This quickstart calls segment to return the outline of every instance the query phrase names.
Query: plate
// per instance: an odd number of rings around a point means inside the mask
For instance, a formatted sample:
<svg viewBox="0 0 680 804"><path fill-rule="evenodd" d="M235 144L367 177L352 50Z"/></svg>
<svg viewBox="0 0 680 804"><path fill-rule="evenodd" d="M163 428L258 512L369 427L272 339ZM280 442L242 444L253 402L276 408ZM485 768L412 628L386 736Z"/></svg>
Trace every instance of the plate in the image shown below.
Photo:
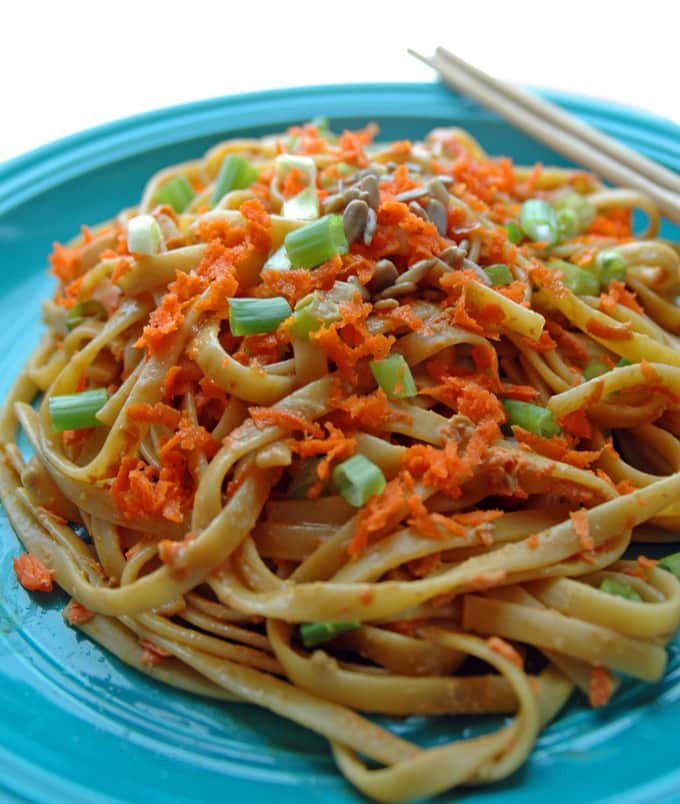
<svg viewBox="0 0 680 804"><path fill-rule="evenodd" d="M217 704L159 685L130 669L63 623L60 612L66 599L59 591L47 596L31 596L16 583L10 559L21 549L4 513L0 514L0 801L97 803L118 801L211 802L248 798L253 804L299 802L302 786L306 801L339 803L363 801L339 776L324 739L274 715L244 704ZM507 153L518 161L565 164L564 160L474 104L437 84L361 84L274 91L217 99L158 111L87 131L29 153L0 167L0 393L4 397L11 380L39 338L40 300L53 290L44 266L53 241L70 239L82 223L95 224L139 200L146 178L160 167L200 155L220 138L267 134L324 113L336 127L356 127L376 119L384 139L415 138L440 125L459 125L469 130L490 153ZM467 793L468 801L541 804L552 794L564 801L660 802L680 799L678 732L680 728L680 643L674 644L667 676L656 685L630 684L605 711L590 711L575 697L559 719L543 733L527 764L501 784ZM680 170L680 130L671 123L631 109L550 93L549 97L587 121L676 170ZM389 722L401 734L427 745L494 726L491 719L413 717ZM667 224L663 234L680 238L680 232Z"/></svg>

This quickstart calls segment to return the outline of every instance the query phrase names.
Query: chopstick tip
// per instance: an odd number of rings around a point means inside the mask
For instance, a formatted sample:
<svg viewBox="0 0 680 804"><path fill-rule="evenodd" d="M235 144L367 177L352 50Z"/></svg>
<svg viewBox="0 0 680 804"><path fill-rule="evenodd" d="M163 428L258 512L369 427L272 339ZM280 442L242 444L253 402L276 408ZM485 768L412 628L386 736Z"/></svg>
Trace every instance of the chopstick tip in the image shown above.
<svg viewBox="0 0 680 804"><path fill-rule="evenodd" d="M414 57L425 64L436 69L433 59L422 54L418 52L412 48L407 48L407 52Z"/></svg>

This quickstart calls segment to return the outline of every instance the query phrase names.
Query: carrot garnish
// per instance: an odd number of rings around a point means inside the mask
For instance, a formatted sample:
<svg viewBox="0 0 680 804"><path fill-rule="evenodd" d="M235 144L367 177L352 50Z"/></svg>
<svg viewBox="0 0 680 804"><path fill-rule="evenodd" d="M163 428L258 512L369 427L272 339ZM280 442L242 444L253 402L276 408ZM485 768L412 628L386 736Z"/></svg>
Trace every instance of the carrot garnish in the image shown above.
<svg viewBox="0 0 680 804"><path fill-rule="evenodd" d="M588 513L586 509L582 508L569 513L569 515L575 532L579 539L584 550L591 551L594 549L594 540L590 534L589 527Z"/></svg>
<svg viewBox="0 0 680 804"><path fill-rule="evenodd" d="M24 553L17 557L13 558L13 566L15 574L20 584L26 589L32 591L40 591L51 592L53 589L53 570L49 569L37 556L31 553Z"/></svg>
<svg viewBox="0 0 680 804"><path fill-rule="evenodd" d="M524 667L524 662L520 654L509 642L497 636L492 636L486 641L489 648L503 657L521 669Z"/></svg>

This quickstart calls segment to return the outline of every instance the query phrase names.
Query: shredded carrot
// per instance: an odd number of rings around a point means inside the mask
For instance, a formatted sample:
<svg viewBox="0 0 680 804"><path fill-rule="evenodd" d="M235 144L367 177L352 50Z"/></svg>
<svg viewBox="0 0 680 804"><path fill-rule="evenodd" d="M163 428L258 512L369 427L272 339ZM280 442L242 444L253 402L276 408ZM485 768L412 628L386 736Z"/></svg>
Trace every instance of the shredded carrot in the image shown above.
<svg viewBox="0 0 680 804"><path fill-rule="evenodd" d="M76 279L80 270L80 249L75 247L68 247L56 242L53 245L53 251L49 258L52 273L59 278L62 282L67 283Z"/></svg>
<svg viewBox="0 0 680 804"><path fill-rule="evenodd" d="M323 438L323 431L320 426L311 420L297 414L283 410L278 410L274 408L258 407L250 407L249 414L258 429L264 429L268 427L276 427L288 432L301 431L302 433L309 434L317 438Z"/></svg>
<svg viewBox="0 0 680 804"><path fill-rule="evenodd" d="M174 467L161 467L160 470L132 456L126 456L122 460L117 474L111 486L111 494L118 509L125 519L145 518L150 515L160 515L172 522L183 522L183 512L190 507L192 496L183 485Z"/></svg>
<svg viewBox="0 0 680 804"><path fill-rule="evenodd" d="M612 280L609 285L607 292L600 294L599 309L610 315L615 311L617 305L621 304L637 313L642 314L644 310L637 301L635 294L631 292L626 288L624 283L617 280Z"/></svg>
<svg viewBox="0 0 680 804"><path fill-rule="evenodd" d="M512 427L513 434L519 443L525 445L535 452L551 459L563 462L581 468L586 468L600 457L601 450L589 451L572 450L565 436L554 436L549 439L525 430L517 425Z"/></svg>
<svg viewBox="0 0 680 804"><path fill-rule="evenodd" d="M527 540L527 545L529 549L534 550L539 547L539 535L535 533L529 536Z"/></svg>
<svg viewBox="0 0 680 804"><path fill-rule="evenodd" d="M599 320L595 319L591 319L586 322L586 330L596 338L600 338L614 340L626 340L633 337L630 322L619 323L610 325Z"/></svg>
<svg viewBox="0 0 680 804"><path fill-rule="evenodd" d="M318 482L314 483L310 489L307 496L311 498L318 497L329 478L333 463L349 457L356 451L356 438L346 435L330 421L325 423L326 435L321 437L312 435L308 429L305 439L298 441L289 439L288 443L293 452L305 458L319 455L323 456L317 467Z"/></svg>
<svg viewBox="0 0 680 804"><path fill-rule="evenodd" d="M596 707L601 707L607 704L611 698L615 689L615 683L611 675L605 668L598 666L593 666L591 670L589 689L589 701L591 706Z"/></svg>
<svg viewBox="0 0 680 804"><path fill-rule="evenodd" d="M49 569L37 556L31 553L23 553L18 557L13 558L13 566L15 574L20 584L26 589L32 591L40 591L51 592L53 589L53 570Z"/></svg>
<svg viewBox="0 0 680 804"><path fill-rule="evenodd" d="M591 551L594 549L594 541L589 531L589 524L588 513L586 509L582 508L578 510L572 511L569 515L575 532L579 539L584 550Z"/></svg>
<svg viewBox="0 0 680 804"><path fill-rule="evenodd" d="M150 640L144 638L140 638L139 643L143 650L140 657L140 663L148 667L154 667L160 664L166 658L171 655L168 651L160 647Z"/></svg>
<svg viewBox="0 0 680 804"><path fill-rule="evenodd" d="M184 316L176 293L167 293L163 298L161 305L152 312L148 324L144 327L143 334L134 345L138 348L147 348L150 355L159 351L167 344L169 336L180 328L184 320Z"/></svg>
<svg viewBox="0 0 680 804"><path fill-rule="evenodd" d="M653 559L649 558L641 554L638 556L637 561L644 569L650 569L656 567L660 561Z"/></svg>
<svg viewBox="0 0 680 804"><path fill-rule="evenodd" d="M158 556L162 563L170 568L171 573L176 577L182 577L186 571L186 549L188 544L197 538L198 534L192 531L188 531L182 541L174 541L166 539L161 540L158 544Z"/></svg>
<svg viewBox="0 0 680 804"><path fill-rule="evenodd" d="M371 334L366 323L373 307L369 304L350 302L342 302L340 306L341 319L310 334L310 338L322 348L336 365L341 375L351 382L356 383L358 378L357 367L359 361L367 359L376 360L386 358L395 339L393 335Z"/></svg>
<svg viewBox="0 0 680 804"><path fill-rule="evenodd" d="M518 651L507 641L497 636L492 636L486 640L489 648L503 657L521 669L524 667L524 662Z"/></svg>
<svg viewBox="0 0 680 804"><path fill-rule="evenodd" d="M72 599L65 610L65 616L69 625L77 625L91 620L96 614L77 601Z"/></svg>
<svg viewBox="0 0 680 804"><path fill-rule="evenodd" d="M160 423L171 429L175 429L178 426L181 412L162 402L153 404L145 403L132 403L126 409L127 416L134 421Z"/></svg>
<svg viewBox="0 0 680 804"><path fill-rule="evenodd" d="M407 500L412 493L413 487L413 480L407 472L403 472L395 478L389 481L381 494L372 496L366 505L359 510L354 536L347 549L350 556L357 557L367 546L371 537L379 533L390 524L398 522L400 518L406 515L408 509Z"/></svg>

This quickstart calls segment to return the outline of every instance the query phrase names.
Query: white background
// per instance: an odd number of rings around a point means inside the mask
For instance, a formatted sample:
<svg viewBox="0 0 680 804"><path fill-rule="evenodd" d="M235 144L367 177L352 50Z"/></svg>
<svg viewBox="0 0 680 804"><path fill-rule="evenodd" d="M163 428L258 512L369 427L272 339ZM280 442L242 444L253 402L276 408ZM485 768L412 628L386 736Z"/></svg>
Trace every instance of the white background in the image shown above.
<svg viewBox="0 0 680 804"><path fill-rule="evenodd" d="M393 0L389 3L351 0L241 0L237 2L114 0L99 2L9 0L4 6L0 52L0 162L62 136L102 122L177 103L264 88L363 81L430 81L434 73L405 53L409 46L430 54L439 43L502 79L523 84L566 90L640 107L680 122L680 96L678 70L678 32L672 0L636 2L485 0L448 1L426 0Z"/></svg>

